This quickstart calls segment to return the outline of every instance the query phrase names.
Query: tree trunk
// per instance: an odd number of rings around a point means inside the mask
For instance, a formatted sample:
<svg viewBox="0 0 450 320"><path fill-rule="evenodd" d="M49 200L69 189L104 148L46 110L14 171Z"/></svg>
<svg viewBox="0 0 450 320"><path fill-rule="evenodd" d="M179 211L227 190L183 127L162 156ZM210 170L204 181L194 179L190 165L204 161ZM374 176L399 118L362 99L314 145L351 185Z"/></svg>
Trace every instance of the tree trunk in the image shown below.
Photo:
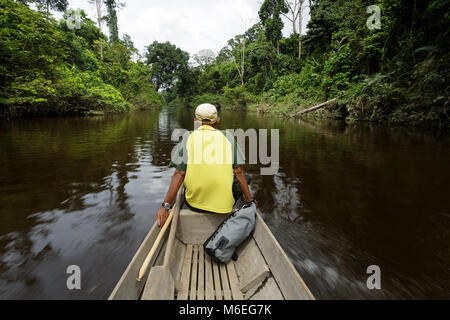
<svg viewBox="0 0 450 320"><path fill-rule="evenodd" d="M244 85L244 81L245 67L245 36L242 43L241 64L241 82L242 86Z"/></svg>
<svg viewBox="0 0 450 320"><path fill-rule="evenodd" d="M98 27L101 34L102 32L102 0L96 0L97 17ZM103 62L103 39L100 39L99 45L100 55L100 61Z"/></svg>
<svg viewBox="0 0 450 320"><path fill-rule="evenodd" d="M293 13L293 17L292 21L293 27L293 32L294 34L297 33L296 26L296 22L295 13Z"/></svg>
<svg viewBox="0 0 450 320"><path fill-rule="evenodd" d="M290 17L286 14L282 13L282 15L286 17L292 24L293 28L293 32L294 34L297 33L297 26L296 24L298 16L298 12L297 8L299 1L300 0L295 0L293 4L291 1L285 1L286 5L288 6L289 12L292 17Z"/></svg>
<svg viewBox="0 0 450 320"><path fill-rule="evenodd" d="M299 59L301 59L302 47L302 39L301 41L302 32L303 12L302 8L304 0L300 0L299 9L298 8L299 12L298 16L299 22Z"/></svg>
<svg viewBox="0 0 450 320"><path fill-rule="evenodd" d="M315 111L324 107L331 104L335 103L337 100L337 98L333 98L333 99L320 104L310 108L300 111L293 115L293 117L295 117L308 113Z"/></svg>

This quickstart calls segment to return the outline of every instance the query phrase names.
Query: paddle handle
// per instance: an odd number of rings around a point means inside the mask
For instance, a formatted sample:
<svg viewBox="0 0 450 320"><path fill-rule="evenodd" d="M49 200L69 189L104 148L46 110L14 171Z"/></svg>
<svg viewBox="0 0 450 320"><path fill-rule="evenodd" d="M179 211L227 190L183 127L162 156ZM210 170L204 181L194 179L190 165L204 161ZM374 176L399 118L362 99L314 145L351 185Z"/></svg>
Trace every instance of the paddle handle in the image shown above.
<svg viewBox="0 0 450 320"><path fill-rule="evenodd" d="M137 281L141 281L145 274L152 259L154 255L170 224L173 216L174 210L172 209L167 220L166 221L163 227L160 231L155 241L141 268L140 269Z"/></svg>
<svg viewBox="0 0 450 320"><path fill-rule="evenodd" d="M183 197L184 193L184 186L182 186L179 191L177 195L175 205L173 209L174 213L173 214L173 222L172 222L170 231L168 239L168 244L167 246L163 264L164 268L169 266L169 261L172 255L178 223L180 212Z"/></svg>

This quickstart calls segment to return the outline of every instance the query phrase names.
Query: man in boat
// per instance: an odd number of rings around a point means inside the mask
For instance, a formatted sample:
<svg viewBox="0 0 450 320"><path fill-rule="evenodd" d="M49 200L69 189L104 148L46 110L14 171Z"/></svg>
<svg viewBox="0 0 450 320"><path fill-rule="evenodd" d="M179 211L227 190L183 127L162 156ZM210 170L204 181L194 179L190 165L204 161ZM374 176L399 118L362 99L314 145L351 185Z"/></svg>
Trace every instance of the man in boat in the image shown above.
<svg viewBox="0 0 450 320"><path fill-rule="evenodd" d="M211 104L202 104L195 109L195 123L200 125L197 129L184 135L174 152L170 166L176 169L164 201L156 216L158 225L162 228L168 218L169 210L179 189L184 181L185 189L185 205L195 212L225 214L231 213L235 203L242 194L246 203L254 201L250 193L248 185L249 181L249 176L245 174L243 167L245 160L244 156L238 146L235 137L228 131L224 132L216 129L220 123L216 107Z"/></svg>

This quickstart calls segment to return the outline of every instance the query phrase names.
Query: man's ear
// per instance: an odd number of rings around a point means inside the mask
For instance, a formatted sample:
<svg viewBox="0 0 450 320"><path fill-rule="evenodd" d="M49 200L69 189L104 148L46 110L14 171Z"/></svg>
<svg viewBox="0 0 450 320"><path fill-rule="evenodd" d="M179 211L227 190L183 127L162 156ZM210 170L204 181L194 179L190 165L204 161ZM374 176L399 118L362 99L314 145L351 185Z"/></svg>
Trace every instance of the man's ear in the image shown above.
<svg viewBox="0 0 450 320"><path fill-rule="evenodd" d="M202 122L200 121L196 118L194 118L194 130L198 129L201 125L202 127Z"/></svg>
<svg viewBox="0 0 450 320"><path fill-rule="evenodd" d="M220 125L221 119L222 118L218 117L215 123L216 126Z"/></svg>

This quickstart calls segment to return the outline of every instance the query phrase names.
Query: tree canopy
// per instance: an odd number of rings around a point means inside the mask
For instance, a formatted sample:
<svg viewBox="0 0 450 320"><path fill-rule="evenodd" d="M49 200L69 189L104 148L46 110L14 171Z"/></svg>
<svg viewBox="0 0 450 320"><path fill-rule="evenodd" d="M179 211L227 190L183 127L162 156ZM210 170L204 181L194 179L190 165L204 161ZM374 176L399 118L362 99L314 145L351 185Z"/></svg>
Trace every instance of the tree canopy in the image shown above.
<svg viewBox="0 0 450 320"><path fill-rule="evenodd" d="M264 0L264 1L258 13L263 26L264 26L266 37L276 46L278 51L279 46L279 42L282 37L282 30L284 26L283 22L281 18L281 14L285 14L289 12L289 9L287 5L284 0Z"/></svg>
<svg viewBox="0 0 450 320"><path fill-rule="evenodd" d="M155 41L147 47L147 51L145 54L147 64L151 69L152 77L156 85L156 90L171 88L180 77L180 72L187 70L189 59L189 54L169 42L160 43Z"/></svg>

